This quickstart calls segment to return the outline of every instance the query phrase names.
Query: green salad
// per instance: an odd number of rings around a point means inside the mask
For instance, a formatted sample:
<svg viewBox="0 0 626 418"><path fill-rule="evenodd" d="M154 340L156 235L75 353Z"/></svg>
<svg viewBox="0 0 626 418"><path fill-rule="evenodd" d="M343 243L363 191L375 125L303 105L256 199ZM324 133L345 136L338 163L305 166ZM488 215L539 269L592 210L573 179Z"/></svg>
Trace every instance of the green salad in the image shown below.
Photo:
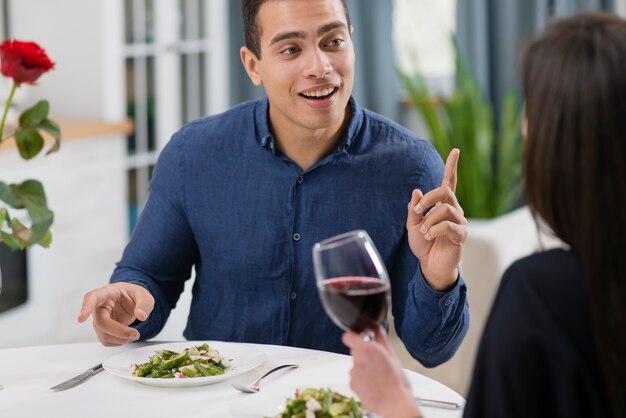
<svg viewBox="0 0 626 418"><path fill-rule="evenodd" d="M362 404L352 397L348 397L341 394L330 389L317 389L307 388L302 391L296 390L295 397L287 399L285 411L276 418L329 418L333 417L342 418L362 418L364 414Z"/></svg>
<svg viewBox="0 0 626 418"><path fill-rule="evenodd" d="M155 351L156 354L150 357L148 362L139 364L132 365L132 371L134 376L149 378L188 378L220 375L224 374L226 369L231 367L230 362L226 359L222 357L218 351L211 348L206 343L199 346L195 346L185 349L181 352L166 350L159 350Z"/></svg>

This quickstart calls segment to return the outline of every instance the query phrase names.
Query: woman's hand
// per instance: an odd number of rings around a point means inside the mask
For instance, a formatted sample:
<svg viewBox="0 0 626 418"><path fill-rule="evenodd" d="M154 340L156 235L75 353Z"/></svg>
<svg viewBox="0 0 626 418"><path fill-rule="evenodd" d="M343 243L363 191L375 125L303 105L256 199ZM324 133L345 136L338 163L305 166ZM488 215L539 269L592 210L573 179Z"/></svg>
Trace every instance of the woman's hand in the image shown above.
<svg viewBox="0 0 626 418"><path fill-rule="evenodd" d="M401 365L390 344L383 329L380 325L375 331L375 338L370 341L365 341L362 335L349 331L344 334L342 340L349 348L354 361L354 365L350 373L351 381L350 385L352 389L359 397L368 410L378 414L385 418L416 418L421 416L411 391L410 385L402 369Z"/></svg>

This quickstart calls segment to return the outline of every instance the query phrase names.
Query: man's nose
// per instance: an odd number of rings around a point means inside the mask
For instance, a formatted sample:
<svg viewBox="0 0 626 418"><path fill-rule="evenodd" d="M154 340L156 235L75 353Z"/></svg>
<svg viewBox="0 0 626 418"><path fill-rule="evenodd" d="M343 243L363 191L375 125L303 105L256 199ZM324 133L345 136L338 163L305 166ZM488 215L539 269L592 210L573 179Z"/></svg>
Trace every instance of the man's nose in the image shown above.
<svg viewBox="0 0 626 418"><path fill-rule="evenodd" d="M324 51L317 49L312 52L309 62L309 66L306 72L306 76L312 78L323 79L329 74L333 72L333 68L327 55Z"/></svg>

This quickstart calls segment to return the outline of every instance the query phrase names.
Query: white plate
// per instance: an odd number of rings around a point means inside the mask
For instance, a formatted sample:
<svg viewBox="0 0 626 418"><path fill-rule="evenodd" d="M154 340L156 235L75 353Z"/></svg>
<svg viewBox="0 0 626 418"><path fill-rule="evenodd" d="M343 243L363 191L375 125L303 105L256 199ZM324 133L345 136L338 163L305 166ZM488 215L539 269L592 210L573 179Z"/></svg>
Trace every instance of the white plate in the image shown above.
<svg viewBox="0 0 626 418"><path fill-rule="evenodd" d="M253 418L276 417L284 411L287 398L294 398L296 387L288 389L262 389L258 393L246 396L239 400L234 401L231 407L231 415L236 418ZM329 388L343 395L356 397L347 384L319 384L315 385L309 384L305 384L296 386L301 390L308 388Z"/></svg>
<svg viewBox="0 0 626 418"><path fill-rule="evenodd" d="M106 371L116 376L148 385L166 387L184 387L206 385L221 382L248 371L262 364L266 359L266 355L258 349L235 343L208 341L210 347L215 349L225 358L231 361L231 368L225 370L224 375L188 378L149 378L133 376L131 365L147 362L150 356L154 355L156 350L167 349L180 352L187 348L205 343L205 341L185 341L185 342L157 344L126 351L110 358L103 362L103 366Z"/></svg>

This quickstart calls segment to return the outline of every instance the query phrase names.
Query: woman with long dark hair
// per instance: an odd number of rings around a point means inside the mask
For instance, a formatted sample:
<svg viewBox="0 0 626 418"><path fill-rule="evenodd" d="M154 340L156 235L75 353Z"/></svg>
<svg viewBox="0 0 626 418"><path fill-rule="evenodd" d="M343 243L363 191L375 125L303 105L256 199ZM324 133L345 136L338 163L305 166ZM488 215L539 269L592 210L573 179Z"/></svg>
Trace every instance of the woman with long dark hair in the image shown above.
<svg viewBox="0 0 626 418"><path fill-rule="evenodd" d="M542 36L529 42L522 51L521 70L526 108L524 174L526 200L539 223L547 225L569 248L540 252L515 262L504 275L480 344L465 412L465 417L626 417L626 21L611 14L584 13L551 21ZM379 329L375 342L364 342L355 333L347 333L343 340L351 349L355 365L351 375L353 389L370 408L390 418L415 417L420 415L383 334Z"/></svg>

